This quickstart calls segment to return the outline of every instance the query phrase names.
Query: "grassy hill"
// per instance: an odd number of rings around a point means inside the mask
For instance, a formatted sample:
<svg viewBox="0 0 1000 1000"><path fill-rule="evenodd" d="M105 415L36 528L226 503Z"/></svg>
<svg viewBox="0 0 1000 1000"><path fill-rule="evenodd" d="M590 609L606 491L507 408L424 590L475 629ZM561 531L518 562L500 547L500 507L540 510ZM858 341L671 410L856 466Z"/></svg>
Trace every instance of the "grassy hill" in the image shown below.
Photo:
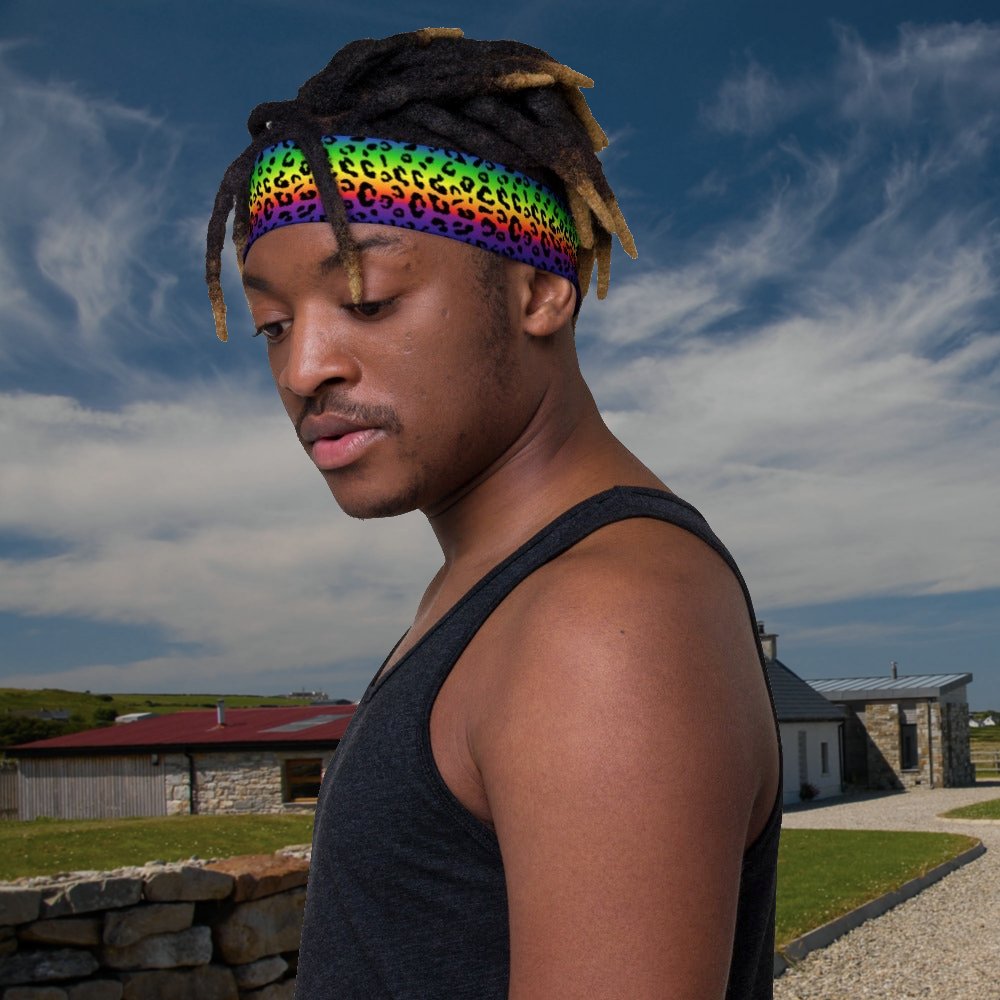
<svg viewBox="0 0 1000 1000"><path fill-rule="evenodd" d="M139 712L169 713L200 708L213 708L221 697L229 708L289 706L309 704L308 698L221 694L94 694L88 691L78 692L52 688L34 689L0 688L0 747L41 739L110 724L116 716ZM66 722L38 718L38 712L69 712L69 718Z"/></svg>

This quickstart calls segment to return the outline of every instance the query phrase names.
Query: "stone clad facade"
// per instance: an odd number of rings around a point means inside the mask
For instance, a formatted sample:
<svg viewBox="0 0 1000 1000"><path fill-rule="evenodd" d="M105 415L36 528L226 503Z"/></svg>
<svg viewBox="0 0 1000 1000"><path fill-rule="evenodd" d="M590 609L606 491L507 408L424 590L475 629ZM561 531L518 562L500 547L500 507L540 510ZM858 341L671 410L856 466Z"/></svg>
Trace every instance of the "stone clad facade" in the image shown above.
<svg viewBox="0 0 1000 1000"><path fill-rule="evenodd" d="M0 887L0 1000L293 1000L308 864L308 850L296 847L272 856L253 856L206 864L153 864L137 869L20 880Z"/></svg>
<svg viewBox="0 0 1000 1000"><path fill-rule="evenodd" d="M206 752L191 755L190 760L183 755L166 755L164 762L165 791L168 815L198 814L281 813L312 810L315 802L307 798L296 801L286 779L288 762L319 760L320 774L325 772L333 756L333 749L307 752L297 751L250 750L237 752ZM192 772L194 777L194 794L191 788Z"/></svg>
<svg viewBox="0 0 1000 1000"><path fill-rule="evenodd" d="M966 687L972 678L970 674L951 675L917 675L883 678L856 678L809 681L824 697L846 709L844 732L844 771L847 784L870 789L899 789L921 787L959 787L975 784L975 771L971 762Z"/></svg>

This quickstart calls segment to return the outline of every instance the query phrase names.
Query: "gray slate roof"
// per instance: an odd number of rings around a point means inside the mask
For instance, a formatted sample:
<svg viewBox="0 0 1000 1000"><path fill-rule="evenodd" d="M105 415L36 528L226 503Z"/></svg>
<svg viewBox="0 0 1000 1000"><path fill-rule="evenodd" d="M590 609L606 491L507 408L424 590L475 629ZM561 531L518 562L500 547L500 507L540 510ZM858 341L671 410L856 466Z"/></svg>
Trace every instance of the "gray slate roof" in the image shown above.
<svg viewBox="0 0 1000 1000"><path fill-rule="evenodd" d="M895 678L889 677L840 678L809 680L809 685L830 700L838 702L846 701L901 700L925 698L934 698L971 682L974 677L970 672L932 675L908 675Z"/></svg>
<svg viewBox="0 0 1000 1000"><path fill-rule="evenodd" d="M845 710L832 704L800 678L779 660L773 660L766 663L767 673L770 683L776 711L779 722L833 721L843 721Z"/></svg>

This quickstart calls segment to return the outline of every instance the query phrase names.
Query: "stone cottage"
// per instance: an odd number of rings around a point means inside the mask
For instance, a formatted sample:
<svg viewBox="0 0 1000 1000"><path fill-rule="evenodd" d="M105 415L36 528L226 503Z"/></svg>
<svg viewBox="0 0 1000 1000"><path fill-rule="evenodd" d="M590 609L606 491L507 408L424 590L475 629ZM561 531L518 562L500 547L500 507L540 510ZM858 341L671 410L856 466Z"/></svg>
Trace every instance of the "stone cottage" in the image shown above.
<svg viewBox="0 0 1000 1000"><path fill-rule="evenodd" d="M355 704L273 708L227 709L221 703L216 711L179 712L24 744L7 750L18 762L18 819L29 820L43 816L66 819L221 813L277 813L313 810L322 776L354 712Z"/></svg>
<svg viewBox="0 0 1000 1000"><path fill-rule="evenodd" d="M809 684L831 703L845 709L844 740L844 768L846 781L853 786L874 789L965 786L975 784L975 772L970 757L967 686L973 680L970 673L899 676L894 662L889 676L809 680Z"/></svg>

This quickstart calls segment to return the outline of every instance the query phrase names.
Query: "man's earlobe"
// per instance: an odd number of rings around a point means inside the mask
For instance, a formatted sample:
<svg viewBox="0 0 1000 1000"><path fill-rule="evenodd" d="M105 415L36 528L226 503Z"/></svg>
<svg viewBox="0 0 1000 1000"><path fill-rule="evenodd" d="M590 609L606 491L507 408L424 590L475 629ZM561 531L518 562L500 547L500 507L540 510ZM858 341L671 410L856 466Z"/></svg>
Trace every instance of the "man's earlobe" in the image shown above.
<svg viewBox="0 0 1000 1000"><path fill-rule="evenodd" d="M577 289L567 278L550 272L532 269L530 292L524 311L523 326L525 332L533 336L550 336L572 322L576 305Z"/></svg>

